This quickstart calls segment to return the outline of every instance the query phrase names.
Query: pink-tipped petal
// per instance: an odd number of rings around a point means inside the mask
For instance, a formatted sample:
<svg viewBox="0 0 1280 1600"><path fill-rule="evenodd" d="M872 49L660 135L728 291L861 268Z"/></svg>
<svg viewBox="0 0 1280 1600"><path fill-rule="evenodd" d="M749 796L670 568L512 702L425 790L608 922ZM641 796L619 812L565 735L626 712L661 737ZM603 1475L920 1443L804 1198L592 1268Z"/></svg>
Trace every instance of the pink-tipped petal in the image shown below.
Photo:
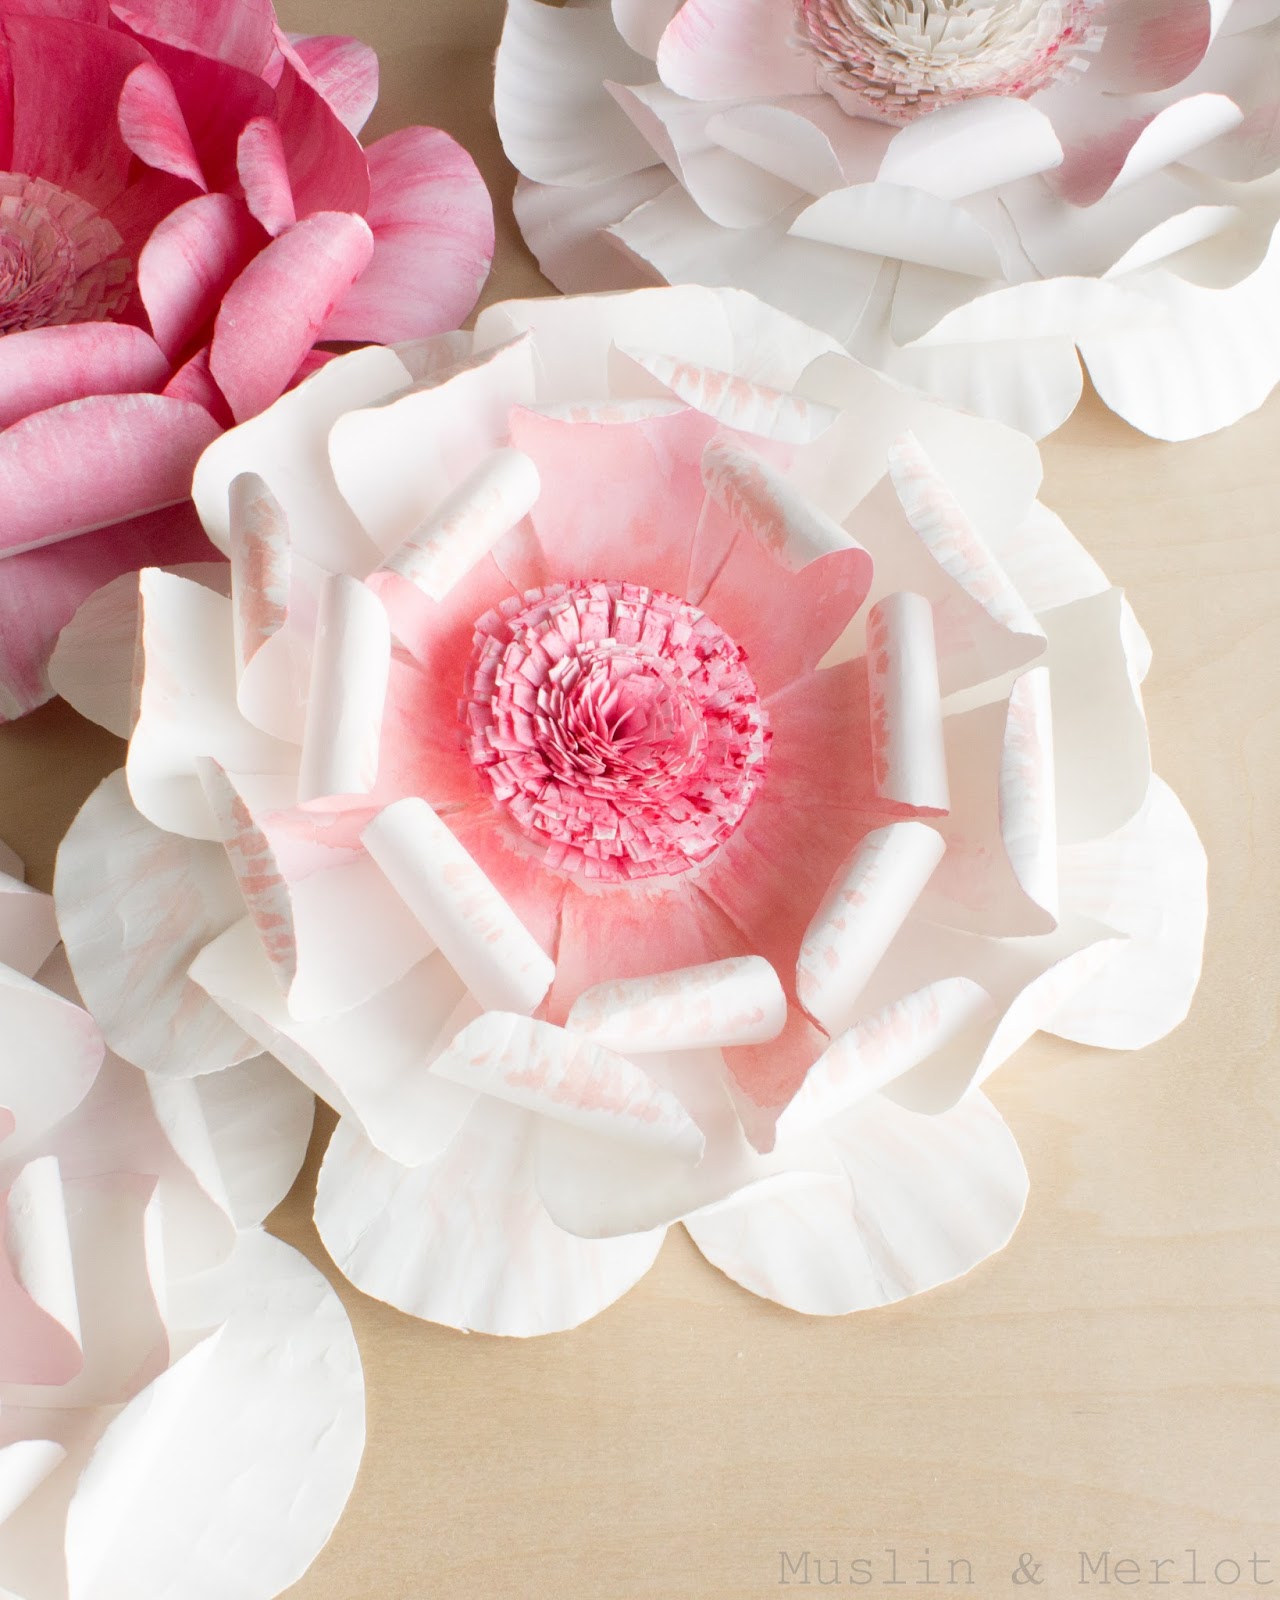
<svg viewBox="0 0 1280 1600"><path fill-rule="evenodd" d="M817 86L815 58L793 45L794 9L771 0L687 0L663 34L657 50L658 72L665 86L691 99L736 101L813 93Z"/></svg>
<svg viewBox="0 0 1280 1600"><path fill-rule="evenodd" d="M323 339L366 340L388 343L425 337L457 327L471 312L490 269L494 245L493 205L473 159L447 133L415 126L384 137L366 151L372 189L365 217L375 236L372 260L323 328Z"/></svg>
<svg viewBox="0 0 1280 1600"><path fill-rule="evenodd" d="M237 166L248 209L270 236L276 237L297 220L297 216L285 152L278 124L270 117L257 117L246 124L237 146Z"/></svg>
<svg viewBox="0 0 1280 1600"><path fill-rule="evenodd" d="M153 232L138 261L138 287L157 342L173 361L199 336L206 334L229 287L251 262L265 242L262 230L239 201L224 193L197 197L168 215Z"/></svg>
<svg viewBox="0 0 1280 1600"><path fill-rule="evenodd" d="M121 91L118 112L121 135L134 154L149 166L186 180L205 190L207 185L194 144L171 80L153 61L145 61L131 72Z"/></svg>
<svg viewBox="0 0 1280 1600"><path fill-rule="evenodd" d="M195 461L221 430L208 412L189 402L147 394L95 396L61 405L27 418L0 434L0 503L7 509L1 541L8 554L29 550L176 503L188 497Z"/></svg>
<svg viewBox="0 0 1280 1600"><path fill-rule="evenodd" d="M249 264L226 293L216 322L210 360L211 370L239 422L258 414L277 398L317 338L333 309L370 261L374 246L373 236L361 217L345 213L319 213L302 221L273 242Z"/></svg>

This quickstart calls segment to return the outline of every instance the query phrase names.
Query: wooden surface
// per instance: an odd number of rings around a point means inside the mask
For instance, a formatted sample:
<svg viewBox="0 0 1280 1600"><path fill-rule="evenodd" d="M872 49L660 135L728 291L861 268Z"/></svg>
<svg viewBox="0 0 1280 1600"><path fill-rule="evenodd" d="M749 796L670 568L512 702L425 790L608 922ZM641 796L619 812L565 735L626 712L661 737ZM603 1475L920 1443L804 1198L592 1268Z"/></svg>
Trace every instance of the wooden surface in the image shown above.
<svg viewBox="0 0 1280 1600"><path fill-rule="evenodd" d="M649 1278L618 1306L577 1333L525 1344L459 1335L415 1322L347 1289L328 1264L308 1222L315 1160L272 1224L342 1288L364 1354L369 1388L369 1448L346 1520L291 1600L431 1600L506 1594L526 1600L735 1600L799 1588L801 1552L809 1551L811 1588L838 1557L842 1587L884 1593L896 1550L900 1585L981 1596L1032 1592L1058 1600L1103 1589L1099 1567L1083 1585L1079 1552L1111 1551L1110 1593L1266 1596L1280 1587L1277 1287L1280 1274L1276 917L1280 891L1280 536L1280 398L1224 436L1172 448L1141 439L1090 402L1046 449L1047 497L1130 595L1156 647L1147 700L1157 764L1202 828L1211 860L1211 922L1205 981L1191 1021L1164 1045L1137 1056L1111 1056L1040 1039L996 1077L992 1093L1019 1136L1033 1178L1029 1214L1010 1248L964 1281L903 1307L830 1322L800 1320L723 1281L675 1231ZM487 299L541 291L509 216L511 181L489 119L489 64L502 12L496 0L286 0L279 9L292 30L358 32L382 55L384 95L370 135L416 120L445 125L478 156L499 206L499 262ZM47 886L57 837L92 784L119 761L119 744L55 706L0 734L0 830Z"/></svg>

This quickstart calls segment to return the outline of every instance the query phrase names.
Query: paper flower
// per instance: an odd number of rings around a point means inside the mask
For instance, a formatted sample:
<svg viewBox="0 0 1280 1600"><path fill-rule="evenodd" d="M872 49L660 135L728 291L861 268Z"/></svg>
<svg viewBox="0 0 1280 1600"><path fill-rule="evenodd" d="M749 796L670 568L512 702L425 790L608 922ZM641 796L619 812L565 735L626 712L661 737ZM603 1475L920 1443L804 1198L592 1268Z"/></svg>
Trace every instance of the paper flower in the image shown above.
<svg viewBox="0 0 1280 1600"><path fill-rule="evenodd" d="M93 1020L78 1006L59 951L50 898L23 887L15 858L0 846L0 1198L4 1222L0 1272L0 1589L28 1600L128 1593L132 1600L239 1598L265 1600L296 1580L323 1545L351 1490L364 1439L363 1388L355 1341L340 1303L314 1267L256 1226L290 1187L305 1152L312 1119L312 1097L270 1058L247 1059L216 1078L183 1079L180 1049L170 1081L151 1079L107 1053Z"/></svg>
<svg viewBox="0 0 1280 1600"><path fill-rule="evenodd" d="M1280 240L1280 4L1267 0L789 0L510 0L496 72L495 111L506 152L524 177L515 197L518 220L545 273L565 291L611 288L658 280L744 287L828 332L884 371L1040 437L1065 420L1082 392L1081 356L1103 401L1145 433L1176 440L1219 429L1260 404L1280 377Z"/></svg>
<svg viewBox="0 0 1280 1600"><path fill-rule="evenodd" d="M58 631L86 595L117 574L146 564L208 558L210 551L187 500L194 461L221 429L255 414L320 360L326 341L391 342L454 328L472 309L492 257L493 227L489 197L470 157L444 132L406 128L362 150L356 136L377 97L377 60L352 38L286 38L268 0L90 0L76 5L0 0L0 345L0 718L22 714L49 696L45 665Z"/></svg>
<svg viewBox="0 0 1280 1600"><path fill-rule="evenodd" d="M230 595L156 569L122 581L91 599L60 640L53 676L73 704L131 737L126 771L91 798L61 848L59 915L77 979L114 1048L147 1070L166 1072L176 1036L201 1071L267 1047L343 1114L320 1179L317 1220L333 1256L361 1289L456 1327L525 1334L573 1325L617 1297L649 1267L667 1223L682 1217L708 1257L754 1291L808 1311L838 1312L895 1299L958 1275L1005 1242L1022 1208L1026 1175L1012 1138L976 1085L1039 1026L1085 1042L1138 1047L1181 1019L1196 981L1204 930L1204 862L1193 828L1151 769L1139 694L1146 644L1121 597L1058 520L1036 502L1039 456L1025 437L905 392L852 360L834 342L741 293L690 288L495 307L469 336L343 357L204 454L194 492L212 541L230 554Z"/></svg>

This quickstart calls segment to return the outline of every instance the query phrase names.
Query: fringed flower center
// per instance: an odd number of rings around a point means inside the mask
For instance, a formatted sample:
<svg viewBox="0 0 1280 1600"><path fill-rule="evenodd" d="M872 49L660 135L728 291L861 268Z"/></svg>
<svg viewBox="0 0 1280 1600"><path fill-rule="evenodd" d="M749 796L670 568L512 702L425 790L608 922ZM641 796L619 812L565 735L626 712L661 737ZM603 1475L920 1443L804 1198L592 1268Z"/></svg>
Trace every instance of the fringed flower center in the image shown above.
<svg viewBox="0 0 1280 1600"><path fill-rule="evenodd" d="M129 260L121 254L122 240L114 227L83 199L42 179L0 171L0 334L54 325L110 319L124 308L131 291Z"/></svg>
<svg viewBox="0 0 1280 1600"><path fill-rule="evenodd" d="M554 868L612 882L682 873L708 860L737 827L764 780L771 734L743 650L703 612L668 593L629 583L592 581L529 591L479 619L460 710L472 759L500 807Z"/></svg>
<svg viewBox="0 0 1280 1600"><path fill-rule="evenodd" d="M994 95L1026 97L1042 89L1068 71L1082 69L1088 59L1079 53L1098 49L1103 31L1092 19L1099 0L797 0L802 38L823 60L827 87L859 113L896 124L975 96Z"/></svg>

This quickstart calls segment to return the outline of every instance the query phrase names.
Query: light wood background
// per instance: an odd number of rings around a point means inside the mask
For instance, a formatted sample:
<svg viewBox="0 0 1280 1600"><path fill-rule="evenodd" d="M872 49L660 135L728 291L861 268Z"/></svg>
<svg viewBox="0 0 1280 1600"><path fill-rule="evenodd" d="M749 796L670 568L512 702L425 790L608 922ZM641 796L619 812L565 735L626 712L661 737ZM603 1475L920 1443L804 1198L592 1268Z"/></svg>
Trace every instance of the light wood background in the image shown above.
<svg viewBox="0 0 1280 1600"><path fill-rule="evenodd" d="M846 1586L865 1557L879 1594L897 1549L900 1578L948 1577L948 1560L971 1562L975 1595L1082 1596L1079 1550L1137 1559L1144 1594L1159 1558L1164 1585L1184 1584L1195 1549L1205 1596L1277 1593L1250 1577L1280 1579L1280 1315L1276 909L1280 891L1280 535L1280 398L1223 436L1169 448L1134 435L1091 400L1046 448L1047 497L1130 595L1156 647L1147 701L1158 768L1182 796L1205 837L1211 861L1211 926L1204 985L1191 1020L1168 1042L1139 1056L1115 1056L1037 1040L994 1080L994 1097L1018 1134L1033 1178L1030 1212L1010 1248L960 1283L899 1308L833 1321L805 1321L752 1298L718 1276L675 1231L648 1279L619 1305L579 1332L525 1344L460 1335L415 1322L346 1288L310 1228L309 1204L325 1119L304 1176L272 1225L326 1270L343 1293L364 1352L369 1394L369 1447L347 1518L291 1600L440 1600L499 1594L530 1600L740 1600L780 1589L780 1552L841 1559ZM291 30L358 33L380 50L384 91L370 136L416 120L446 126L476 154L499 206L499 255L487 300L545 290L510 221L511 180L489 118L490 69L502 0L281 0ZM56 705L0 733L0 834L25 856L35 882L48 886L56 842L82 798L121 757L117 742ZM1040 1564L1041 1584L1010 1584L1023 1551Z"/></svg>

